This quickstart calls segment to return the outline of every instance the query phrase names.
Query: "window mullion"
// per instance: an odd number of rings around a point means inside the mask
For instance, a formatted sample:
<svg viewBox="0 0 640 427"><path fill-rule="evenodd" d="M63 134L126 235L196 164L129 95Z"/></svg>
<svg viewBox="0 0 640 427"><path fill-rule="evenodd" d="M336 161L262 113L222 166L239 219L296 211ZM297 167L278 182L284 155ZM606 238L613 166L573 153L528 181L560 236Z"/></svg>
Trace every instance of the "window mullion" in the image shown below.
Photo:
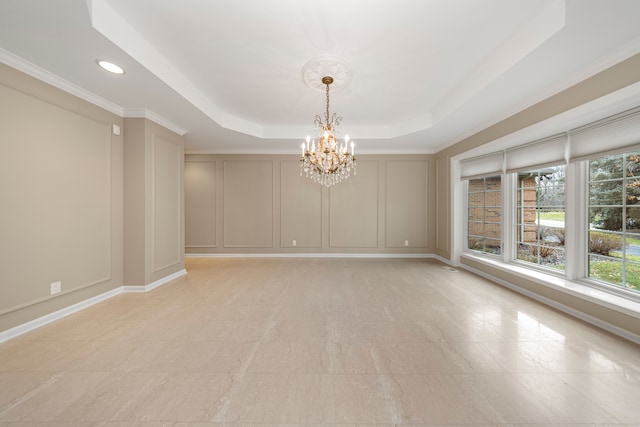
<svg viewBox="0 0 640 427"><path fill-rule="evenodd" d="M589 230L588 211L588 171L587 162L572 162L567 165L565 178L566 180L565 190L566 204L565 208L566 210L565 217L572 220L565 221L565 252L566 260L565 269L566 277L571 280L575 280L584 278L588 276L587 271L588 247L587 243Z"/></svg>
<svg viewBox="0 0 640 427"><path fill-rule="evenodd" d="M503 221L502 225L503 247L503 261L508 262L515 260L515 246L516 237L517 199L517 174L512 173L503 175L503 192L502 207Z"/></svg>

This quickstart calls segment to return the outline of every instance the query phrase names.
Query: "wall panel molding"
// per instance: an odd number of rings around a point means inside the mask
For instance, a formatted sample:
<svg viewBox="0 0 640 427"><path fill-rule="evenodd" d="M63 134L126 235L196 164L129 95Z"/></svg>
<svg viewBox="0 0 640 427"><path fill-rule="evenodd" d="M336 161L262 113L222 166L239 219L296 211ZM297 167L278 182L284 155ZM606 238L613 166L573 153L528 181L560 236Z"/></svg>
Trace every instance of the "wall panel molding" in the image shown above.
<svg viewBox="0 0 640 427"><path fill-rule="evenodd" d="M274 244L273 228L274 208L273 197L274 163L270 160L250 160L246 161L226 160L223 164L223 196L224 200L223 213L223 239L225 248L272 248Z"/></svg>
<svg viewBox="0 0 640 427"><path fill-rule="evenodd" d="M386 171L385 180L385 245L389 248L412 247L428 247L428 160L389 160L385 162Z"/></svg>
<svg viewBox="0 0 640 427"><path fill-rule="evenodd" d="M153 232L151 236L151 246L152 274L165 269L182 263L181 238L182 171L182 153L181 144L170 140L153 132L151 150L151 204L152 208L151 225Z"/></svg>
<svg viewBox="0 0 640 427"><path fill-rule="evenodd" d="M8 262L2 268L4 286L0 286L0 332L120 286L123 275L123 190L122 179L123 157L123 137L112 133L112 126L123 126L122 118L0 63L0 115L4 118L0 131L0 192L3 202L0 217L0 258ZM51 296L49 285L54 282L61 282L61 292Z"/></svg>
<svg viewBox="0 0 640 427"><path fill-rule="evenodd" d="M358 158L357 173L339 184L326 189L299 173L299 155L225 154L187 154L185 158L187 207L187 236L208 236L205 240L197 241L187 238L186 251L190 255L226 254L265 255L288 254L306 256L310 254L384 254L420 256L433 253L435 234L435 171L433 155L363 155ZM200 212L195 211L197 204L189 201L189 195L204 191L210 196L215 190L215 209L213 201L207 202ZM199 174L199 178L187 173L209 168L209 173ZM409 240L409 246L404 245L404 240Z"/></svg>
<svg viewBox="0 0 640 427"><path fill-rule="evenodd" d="M280 203L281 247L292 248L294 239L298 248L322 248L322 187L299 174L299 161L283 161L280 165L281 170Z"/></svg>
<svg viewBox="0 0 640 427"><path fill-rule="evenodd" d="M2 270L6 280L17 285L3 296L1 310L11 310L15 307L25 307L50 298L48 283L61 280L63 292L70 292L110 280L113 276L112 244L113 224L113 198L112 185L113 177L111 125L9 86L0 85L0 114L7 119L0 132L0 191L3 195L1 256L13 261ZM33 257L46 259L35 269L27 267ZM34 116L42 118L38 126L31 125ZM69 134L67 127L74 129L74 135ZM76 155L82 158L82 163L75 160ZM14 184L20 180L20 187Z"/></svg>
<svg viewBox="0 0 640 427"><path fill-rule="evenodd" d="M216 177L217 165L215 161L207 161L203 162L185 162L185 221L186 225L185 236L185 248L217 248L216 222L217 216L216 189L217 181Z"/></svg>
<svg viewBox="0 0 640 427"><path fill-rule="evenodd" d="M377 248L379 239L378 232L378 223L379 219L378 210L379 162L371 160L359 160L357 166L357 174L335 186L329 188L329 246L333 248Z"/></svg>

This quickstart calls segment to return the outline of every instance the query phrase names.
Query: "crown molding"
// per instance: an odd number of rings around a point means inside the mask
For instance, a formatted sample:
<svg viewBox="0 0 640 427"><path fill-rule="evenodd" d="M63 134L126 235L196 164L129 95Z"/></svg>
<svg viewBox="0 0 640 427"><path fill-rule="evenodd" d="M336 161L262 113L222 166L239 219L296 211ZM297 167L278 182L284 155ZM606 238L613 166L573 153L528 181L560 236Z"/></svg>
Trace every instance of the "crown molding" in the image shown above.
<svg viewBox="0 0 640 427"><path fill-rule="evenodd" d="M184 136L188 131L161 116L154 112L146 108L143 107L139 108L125 108L123 111L122 117L127 118L144 118L152 121L168 129L181 136Z"/></svg>
<svg viewBox="0 0 640 427"><path fill-rule="evenodd" d="M182 136L186 134L187 130L175 124L152 111L144 107L138 108L124 108L93 93L75 84L68 81L53 73L18 56L4 49L0 48L0 62L5 64L41 81L79 98L120 117L125 117L146 118Z"/></svg>
<svg viewBox="0 0 640 427"><path fill-rule="evenodd" d="M0 48L0 61L20 71L48 84L86 101L121 117L123 114L123 108L81 87L70 82L51 72L28 61L10 52Z"/></svg>

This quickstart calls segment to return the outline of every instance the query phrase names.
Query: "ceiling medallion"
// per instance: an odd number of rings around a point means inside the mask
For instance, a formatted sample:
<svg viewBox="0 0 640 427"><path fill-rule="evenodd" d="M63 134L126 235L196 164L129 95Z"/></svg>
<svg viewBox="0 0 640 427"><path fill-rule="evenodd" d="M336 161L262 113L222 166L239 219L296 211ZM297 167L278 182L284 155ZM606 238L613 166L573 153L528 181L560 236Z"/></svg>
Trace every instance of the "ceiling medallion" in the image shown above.
<svg viewBox="0 0 640 427"><path fill-rule="evenodd" d="M346 134L342 141L338 138L340 125L342 118L334 114L330 116L329 105L330 86L335 84L336 80L331 74L325 74L317 79L325 87L326 105L324 120L317 114L314 121L316 136L313 140L307 134L306 141L301 144L302 156L300 162L300 177L304 173L309 178L326 187L334 185L349 177L352 171L356 174L356 165L354 151L355 142L351 141L349 152L349 138ZM315 83L306 83L313 89ZM325 70L322 68L316 68L316 71ZM303 76L306 74L303 68Z"/></svg>
<svg viewBox="0 0 640 427"><path fill-rule="evenodd" d="M353 72L351 67L347 62L336 57L318 57L307 62L302 69L302 77L305 83L312 89L319 92L325 92L325 85L321 79L326 76L331 76L333 79L331 90L334 92L344 89L351 83L353 76Z"/></svg>

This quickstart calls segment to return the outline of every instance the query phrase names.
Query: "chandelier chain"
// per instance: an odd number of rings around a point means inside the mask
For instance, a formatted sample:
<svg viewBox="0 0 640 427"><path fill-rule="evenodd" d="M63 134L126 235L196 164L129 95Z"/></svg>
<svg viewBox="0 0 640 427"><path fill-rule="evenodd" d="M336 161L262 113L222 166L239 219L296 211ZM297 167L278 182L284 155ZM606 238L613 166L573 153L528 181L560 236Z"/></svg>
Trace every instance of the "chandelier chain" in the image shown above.
<svg viewBox="0 0 640 427"><path fill-rule="evenodd" d="M329 91L330 91L329 87L329 83L327 83L326 86L326 105L325 120L327 125L329 125Z"/></svg>

